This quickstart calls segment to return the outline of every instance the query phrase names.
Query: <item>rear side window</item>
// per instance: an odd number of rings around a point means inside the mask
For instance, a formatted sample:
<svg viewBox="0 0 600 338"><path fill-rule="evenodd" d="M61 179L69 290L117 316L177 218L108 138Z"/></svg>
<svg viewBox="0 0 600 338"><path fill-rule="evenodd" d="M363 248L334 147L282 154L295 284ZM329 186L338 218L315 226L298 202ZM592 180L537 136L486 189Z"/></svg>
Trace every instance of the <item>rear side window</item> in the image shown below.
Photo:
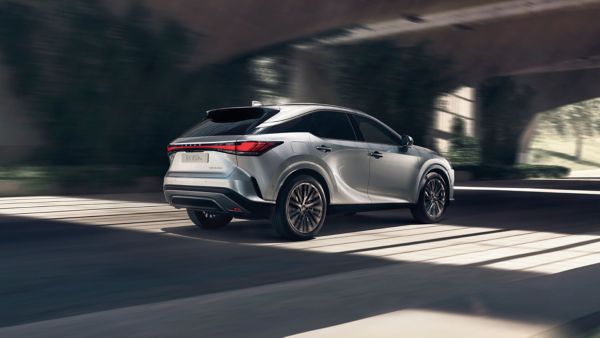
<svg viewBox="0 0 600 338"><path fill-rule="evenodd" d="M276 109L241 107L243 108L229 108L212 110L208 112L206 119L179 137L195 137L208 136L231 135L242 135L250 133L261 123L278 112Z"/></svg>
<svg viewBox="0 0 600 338"><path fill-rule="evenodd" d="M320 111L312 114L313 122L315 127L314 134L319 137L324 138L355 141L357 139L347 113L331 111Z"/></svg>
<svg viewBox="0 0 600 338"><path fill-rule="evenodd" d="M264 133L304 132L309 132L319 137L323 138L343 140L349 140L353 141L357 139L350 121L346 113L333 111L318 111L268 128L261 132Z"/></svg>
<svg viewBox="0 0 600 338"><path fill-rule="evenodd" d="M285 122L259 130L259 134L285 133L302 132L306 132L313 133L315 128L314 127L313 118L312 120L311 115L307 115L301 117L295 118L289 121Z"/></svg>

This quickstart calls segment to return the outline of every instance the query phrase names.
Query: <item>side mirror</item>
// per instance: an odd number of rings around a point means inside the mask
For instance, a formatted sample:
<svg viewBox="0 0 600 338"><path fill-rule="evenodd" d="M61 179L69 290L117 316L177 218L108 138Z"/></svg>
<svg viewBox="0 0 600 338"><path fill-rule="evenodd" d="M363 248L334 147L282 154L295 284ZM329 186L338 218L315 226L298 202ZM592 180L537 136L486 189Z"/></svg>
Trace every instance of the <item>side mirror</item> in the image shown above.
<svg viewBox="0 0 600 338"><path fill-rule="evenodd" d="M414 141L412 137L408 135L402 135L402 146L407 148L412 146L413 144L414 146Z"/></svg>

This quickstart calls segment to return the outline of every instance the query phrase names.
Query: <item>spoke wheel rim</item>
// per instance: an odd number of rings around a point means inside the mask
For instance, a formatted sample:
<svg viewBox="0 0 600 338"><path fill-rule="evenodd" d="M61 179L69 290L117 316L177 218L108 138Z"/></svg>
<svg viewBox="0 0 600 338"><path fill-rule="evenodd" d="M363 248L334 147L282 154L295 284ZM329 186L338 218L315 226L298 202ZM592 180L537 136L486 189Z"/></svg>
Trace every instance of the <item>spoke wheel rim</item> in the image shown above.
<svg viewBox="0 0 600 338"><path fill-rule="evenodd" d="M289 225L297 232L303 234L308 234L315 230L319 225L324 215L324 200L317 186L309 182L302 182L294 187L288 194L286 202L286 217Z"/></svg>
<svg viewBox="0 0 600 338"><path fill-rule="evenodd" d="M436 218L440 217L443 213L445 208L446 196L446 190L444 182L437 178L433 178L427 182L424 190L424 203L425 211L428 216L432 218Z"/></svg>

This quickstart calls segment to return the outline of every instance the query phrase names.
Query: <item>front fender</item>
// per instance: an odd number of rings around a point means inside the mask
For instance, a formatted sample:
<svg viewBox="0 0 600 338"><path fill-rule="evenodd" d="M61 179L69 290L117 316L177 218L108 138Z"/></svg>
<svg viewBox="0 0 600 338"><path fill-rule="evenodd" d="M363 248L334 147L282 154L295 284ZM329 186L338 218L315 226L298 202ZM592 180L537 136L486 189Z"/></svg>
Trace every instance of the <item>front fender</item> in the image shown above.
<svg viewBox="0 0 600 338"><path fill-rule="evenodd" d="M443 172L446 177L448 181L449 191L449 200L454 200L454 172L444 159L440 158L433 158L424 162L419 172L419 182L416 186L413 192L413 202L417 202L419 197L420 192L424 185L426 181L426 175L433 170L439 170Z"/></svg>

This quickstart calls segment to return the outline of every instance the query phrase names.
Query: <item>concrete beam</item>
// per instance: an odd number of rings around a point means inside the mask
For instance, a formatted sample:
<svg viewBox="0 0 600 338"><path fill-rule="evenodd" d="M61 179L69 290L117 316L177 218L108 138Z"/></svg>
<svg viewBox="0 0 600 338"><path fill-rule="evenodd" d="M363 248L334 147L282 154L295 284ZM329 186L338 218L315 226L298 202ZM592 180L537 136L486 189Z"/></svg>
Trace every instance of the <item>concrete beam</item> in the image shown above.
<svg viewBox="0 0 600 338"><path fill-rule="evenodd" d="M123 13L134 3L142 3L161 16L174 19L201 36L197 57L193 58L194 66L215 62L241 55L273 45L312 36L316 34L354 25L364 25L377 22L402 18L413 14L422 15L473 6L484 3L495 3L502 0L346 0L342 2L336 0L303 1L257 0L105 0L116 12ZM28 0L34 4L36 0Z"/></svg>
<svg viewBox="0 0 600 338"><path fill-rule="evenodd" d="M326 52L322 50L312 49L297 49L293 57L292 78L290 91L292 101L297 102L316 102L332 104L339 104L337 97L336 90L331 67L328 67L330 60Z"/></svg>
<svg viewBox="0 0 600 338"><path fill-rule="evenodd" d="M581 7L587 5L599 4L600 0L513 0L497 3L485 4L478 6L457 9L420 16L414 16L371 24L358 28L350 30L350 34L330 40L331 43L353 43L371 39L389 38L401 34L453 26L462 25L485 21L496 21L517 16L536 14L549 11Z"/></svg>
<svg viewBox="0 0 600 338"><path fill-rule="evenodd" d="M585 57L574 60L570 60L558 62L551 64L518 70L507 75L518 75L531 74L550 73L568 71L581 70L596 69L600 68L600 56L593 56L591 57Z"/></svg>
<svg viewBox="0 0 600 338"><path fill-rule="evenodd" d="M535 93L531 103L531 110L534 112L541 112L546 111L570 104L598 97L600 97L600 69L595 69L591 70L581 70L560 72L541 74L533 74L514 77L519 84L526 85L534 89Z"/></svg>

